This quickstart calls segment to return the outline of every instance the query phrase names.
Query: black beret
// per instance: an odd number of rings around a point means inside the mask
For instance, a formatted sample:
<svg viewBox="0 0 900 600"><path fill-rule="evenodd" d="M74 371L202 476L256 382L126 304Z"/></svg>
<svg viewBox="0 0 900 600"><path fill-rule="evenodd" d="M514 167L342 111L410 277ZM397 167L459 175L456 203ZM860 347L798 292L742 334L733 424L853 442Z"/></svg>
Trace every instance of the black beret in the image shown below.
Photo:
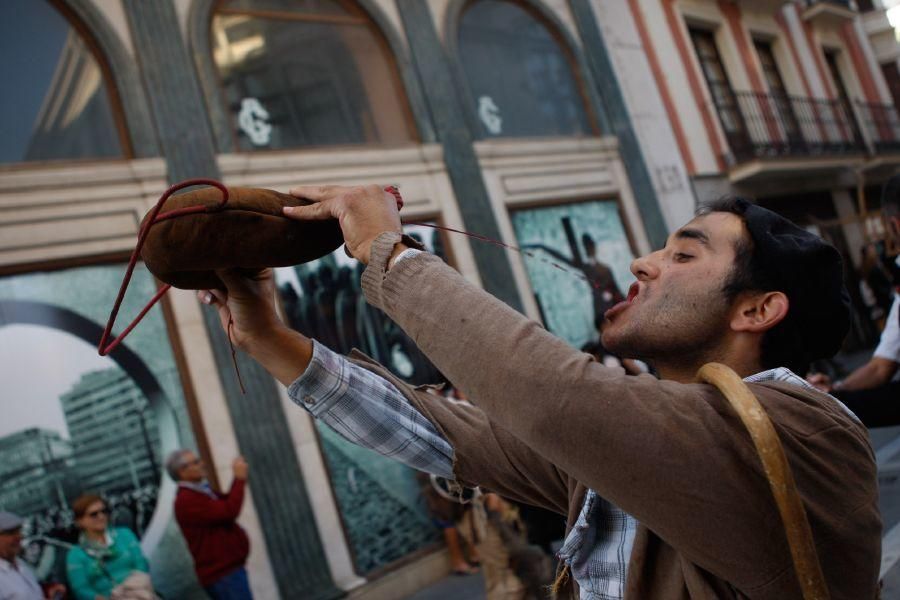
<svg viewBox="0 0 900 600"><path fill-rule="evenodd" d="M743 216L754 245L754 251L778 291L784 292L789 300L789 311L785 321L794 327L799 340L798 346L806 356L796 358L804 362L831 357L840 349L851 325L850 297L844 283L843 260L837 249L818 236L801 228L778 214L738 198L736 203Z"/></svg>

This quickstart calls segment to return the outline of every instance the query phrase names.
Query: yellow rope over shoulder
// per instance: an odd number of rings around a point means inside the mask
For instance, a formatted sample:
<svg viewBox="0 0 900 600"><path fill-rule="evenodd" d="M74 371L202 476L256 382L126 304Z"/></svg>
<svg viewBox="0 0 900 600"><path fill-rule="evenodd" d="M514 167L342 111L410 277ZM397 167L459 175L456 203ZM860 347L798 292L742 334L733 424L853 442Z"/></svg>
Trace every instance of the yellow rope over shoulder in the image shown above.
<svg viewBox="0 0 900 600"><path fill-rule="evenodd" d="M780 440L766 412L741 378L730 367L717 363L709 363L700 368L697 376L700 381L713 385L723 394L738 415L750 434L762 463L781 517L804 600L827 600L829 595L814 544L808 520Z"/></svg>

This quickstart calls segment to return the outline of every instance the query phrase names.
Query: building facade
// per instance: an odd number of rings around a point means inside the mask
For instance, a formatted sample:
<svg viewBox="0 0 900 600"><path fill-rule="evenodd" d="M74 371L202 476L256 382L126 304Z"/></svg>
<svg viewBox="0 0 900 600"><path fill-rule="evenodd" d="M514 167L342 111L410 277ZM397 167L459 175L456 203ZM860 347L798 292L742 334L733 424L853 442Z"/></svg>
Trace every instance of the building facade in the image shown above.
<svg viewBox="0 0 900 600"><path fill-rule="evenodd" d="M869 39L872 51L884 77L895 105L900 104L900 69L897 64L900 59L900 46L897 35L897 27L900 23L900 9L894 0L863 0L856 3L862 15L862 26Z"/></svg>
<svg viewBox="0 0 900 600"><path fill-rule="evenodd" d="M123 491L122 487L136 489L147 484L157 485L161 476L160 437L156 422L152 417L147 400L132 379L122 369L111 369L86 372L71 389L60 396L79 479L84 488L100 492L111 493Z"/></svg>
<svg viewBox="0 0 900 600"><path fill-rule="evenodd" d="M713 0L166 0L14 0L0 6L4 51L0 74L14 92L0 101L0 308L0 345L37 335L31 326L63 332L85 347L97 344L142 218L168 185L196 176L283 191L302 183L397 183L405 200L402 216L412 231L468 278L579 347L597 340L597 313L628 285L630 259L662 245L669 232L692 216L698 202L727 191L751 194L777 210L816 215L815 226L838 228L852 257L864 239L852 192L862 171L868 187L892 172L896 119L885 115L893 102L853 6ZM235 377L229 345L216 316L200 307L191 291L173 289L107 365L83 361L75 391L60 395L76 456L114 423L128 428L131 442L147 438L159 457L178 446L195 446L211 466L213 483L229 483L231 458L243 453L251 466L250 495L241 519L251 538L250 581L260 598L399 598L449 572L409 470L371 456L314 424L268 375L243 356L236 357L246 394ZM412 381L432 372L401 332L360 301L357 266L337 255L277 273L283 308L291 324L341 349L360 346ZM107 412L85 408L118 385L115 402L134 402L138 389L157 427L126 410ZM542 255L535 261L459 235L435 233L434 224L484 235ZM156 287L145 271L126 299L119 331ZM151 522L143 542L152 562L166 560L153 550L172 530L166 514ZM84 475L93 484L130 450L89 452L99 464ZM153 467L150 454L129 466L140 483ZM606 284L597 294L578 274L602 273ZM171 484L162 479L156 511L171 501Z"/></svg>
<svg viewBox="0 0 900 600"><path fill-rule="evenodd" d="M72 469L72 444L57 432L36 428L30 428L0 438L0 481L4 482L0 497L0 507L5 510L21 513L27 513L42 510L65 501L66 496L71 492L74 476Z"/></svg>
<svg viewBox="0 0 900 600"><path fill-rule="evenodd" d="M900 157L900 122L889 84L890 69L884 69L867 33L871 13L860 13L856 3L835 1L765 2L670 0L636 0L629 3L650 63L698 202L729 194L745 195L823 235L839 248L850 266L847 280L858 309L849 346L866 346L875 334L859 283L864 277L867 245L883 242L887 230L879 215L880 185L896 171Z"/></svg>

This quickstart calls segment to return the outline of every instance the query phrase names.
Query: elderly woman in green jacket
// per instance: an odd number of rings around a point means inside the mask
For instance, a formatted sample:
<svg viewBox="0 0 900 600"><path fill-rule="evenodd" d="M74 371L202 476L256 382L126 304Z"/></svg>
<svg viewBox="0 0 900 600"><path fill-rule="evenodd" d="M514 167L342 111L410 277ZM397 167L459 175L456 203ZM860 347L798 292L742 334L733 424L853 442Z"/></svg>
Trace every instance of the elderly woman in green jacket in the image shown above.
<svg viewBox="0 0 900 600"><path fill-rule="evenodd" d="M81 531L78 544L70 549L66 558L66 568L70 591L76 600L105 600L119 596L123 584L134 590L126 596L132 598L155 598L147 574L149 570L148 562L143 555L137 537L129 528L109 527L108 510L102 497L92 494L83 494L73 504L76 523ZM146 586L138 582L141 578L146 582ZM146 575L134 577L137 572ZM133 589L145 586L144 590Z"/></svg>

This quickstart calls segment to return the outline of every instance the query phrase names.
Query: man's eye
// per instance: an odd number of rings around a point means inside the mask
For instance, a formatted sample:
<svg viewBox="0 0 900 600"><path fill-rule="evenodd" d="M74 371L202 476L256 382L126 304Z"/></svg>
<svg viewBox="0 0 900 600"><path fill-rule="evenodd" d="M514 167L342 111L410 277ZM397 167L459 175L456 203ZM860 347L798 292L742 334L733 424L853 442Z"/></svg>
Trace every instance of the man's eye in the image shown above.
<svg viewBox="0 0 900 600"><path fill-rule="evenodd" d="M693 256L683 253L678 252L674 254L674 259L675 257L676 262L685 262L693 258Z"/></svg>

